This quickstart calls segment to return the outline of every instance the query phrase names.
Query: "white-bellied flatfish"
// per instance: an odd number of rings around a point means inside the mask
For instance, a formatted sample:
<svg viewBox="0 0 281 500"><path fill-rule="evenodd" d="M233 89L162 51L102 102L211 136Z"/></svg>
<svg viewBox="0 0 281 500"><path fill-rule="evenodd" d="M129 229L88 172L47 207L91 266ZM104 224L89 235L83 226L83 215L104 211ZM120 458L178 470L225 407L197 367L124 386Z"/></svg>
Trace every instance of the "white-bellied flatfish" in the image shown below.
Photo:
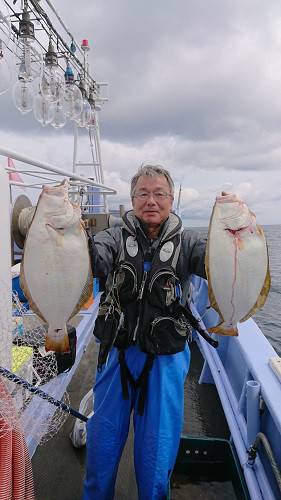
<svg viewBox="0 0 281 500"><path fill-rule="evenodd" d="M45 345L47 351L65 352L69 350L69 344L66 324L81 308L91 295L93 280L86 233L82 224L80 207L72 204L68 196L68 183L65 179L60 185L52 187L44 186L39 198L33 218L26 237L20 275L21 286L27 298L32 309L48 326Z"/></svg>
<svg viewBox="0 0 281 500"><path fill-rule="evenodd" d="M238 335L237 323L244 321L253 315L255 311L263 306L267 297L270 287L270 278L268 252L265 236L263 230L256 222L256 217L249 209L245 203L234 195L217 196L209 226L205 264L208 281L210 304L218 312L221 322L216 326L208 330L223 335Z"/></svg>

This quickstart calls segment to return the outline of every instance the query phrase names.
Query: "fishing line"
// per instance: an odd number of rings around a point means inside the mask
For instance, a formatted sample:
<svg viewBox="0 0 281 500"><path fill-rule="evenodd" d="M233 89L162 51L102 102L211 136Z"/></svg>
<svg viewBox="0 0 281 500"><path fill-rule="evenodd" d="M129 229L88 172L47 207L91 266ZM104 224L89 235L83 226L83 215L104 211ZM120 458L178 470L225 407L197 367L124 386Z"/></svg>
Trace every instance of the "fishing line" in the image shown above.
<svg viewBox="0 0 281 500"><path fill-rule="evenodd" d="M64 412L68 413L84 422L87 422L88 418L66 404L61 401L54 398L48 394L37 387L32 385L24 379L4 368L0 366L0 373L1 375L17 384L22 386L33 394L38 396L64 411Z"/></svg>

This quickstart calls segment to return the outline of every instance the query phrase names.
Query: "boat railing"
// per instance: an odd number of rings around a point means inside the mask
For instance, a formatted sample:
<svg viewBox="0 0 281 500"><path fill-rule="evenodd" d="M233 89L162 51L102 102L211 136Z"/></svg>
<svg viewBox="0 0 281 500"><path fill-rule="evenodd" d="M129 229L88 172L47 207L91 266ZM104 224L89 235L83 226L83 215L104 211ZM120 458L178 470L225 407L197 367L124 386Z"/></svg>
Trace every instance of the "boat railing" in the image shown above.
<svg viewBox="0 0 281 500"><path fill-rule="evenodd" d="M242 323L238 324L239 337L220 337L218 350L211 348L199 335L197 341L205 361L200 378L198 383L215 383L229 427L247 482L250 494L252 499L272 500L278 497L273 485L274 481L273 475L268 471L268 466L262 452L256 459L254 465L249 462L249 451L259 432L263 432L270 443L277 463L281 465L281 450L280 446L281 432L281 383L270 367L270 360L279 356L256 324L252 318ZM203 326L207 328L217 323L217 313L208 306L208 283L200 278L194 277L193 282L195 286L193 295L194 303L194 311Z"/></svg>
<svg viewBox="0 0 281 500"><path fill-rule="evenodd" d="M9 173L16 173L36 179L41 179L46 181L50 184L57 184L59 177L60 177L69 179L70 185L78 187L84 187L91 186L96 189L98 194L104 194L108 195L112 194L116 194L116 190L92 179L78 174L74 172L70 172L46 162L42 162L41 160L35 159L12 150L0 146L0 155L4 156L28 165L39 168L41 171L27 169L24 167L18 168L14 167L4 166L5 170ZM30 187L41 189L46 182L21 182L13 180L9 180L11 186Z"/></svg>

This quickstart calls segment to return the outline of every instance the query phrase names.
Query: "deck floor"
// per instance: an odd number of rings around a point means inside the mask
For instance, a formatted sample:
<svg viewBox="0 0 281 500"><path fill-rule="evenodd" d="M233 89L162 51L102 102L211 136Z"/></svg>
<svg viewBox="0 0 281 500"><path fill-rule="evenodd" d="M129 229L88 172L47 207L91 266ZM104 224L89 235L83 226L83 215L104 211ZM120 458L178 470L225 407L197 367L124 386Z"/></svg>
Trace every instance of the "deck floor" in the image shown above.
<svg viewBox="0 0 281 500"><path fill-rule="evenodd" d="M43 446L39 446L32 460L37 500L80 500L82 495L83 480L85 472L85 449L75 449L72 445L69 436L74 423L74 419L70 416L57 435ZM209 384L197 385L202 366L202 358L197 346L194 342L191 346L192 353L190 370L185 389L185 414L184 431L190 435L229 438L229 432L215 387ZM97 346L92 340L68 388L71 401L71 406L78 409L82 398L92 386L94 369L97 357ZM120 463L116 488L115 500L138 500L134 474L133 457L133 433L132 428ZM180 500L184 491L176 489L172 491L172 500ZM201 498L207 500L208 496L198 496L198 491L194 497L191 490L188 495L189 500Z"/></svg>

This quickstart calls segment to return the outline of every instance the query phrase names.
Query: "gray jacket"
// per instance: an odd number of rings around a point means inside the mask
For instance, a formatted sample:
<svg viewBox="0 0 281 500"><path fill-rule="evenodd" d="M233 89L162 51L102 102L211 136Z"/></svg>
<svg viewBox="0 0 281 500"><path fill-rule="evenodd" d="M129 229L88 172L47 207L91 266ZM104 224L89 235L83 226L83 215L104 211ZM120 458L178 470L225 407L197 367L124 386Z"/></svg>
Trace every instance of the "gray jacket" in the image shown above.
<svg viewBox="0 0 281 500"><path fill-rule="evenodd" d="M182 236L181 249L177 265L177 275L183 288L190 279L191 273L201 277L206 278L205 267L204 263L205 257L206 240L200 239L197 233L193 230L183 229ZM110 275L118 262L118 258L122 243L122 227L118 226L107 229L98 233L94 238L94 249L92 257L94 273L96 277L105 278ZM147 237L138 219L134 216L132 212L128 212L134 220L134 225L138 228L137 237L144 251L150 247L151 241ZM177 217L171 212L169 219ZM159 237L161 239L161 232Z"/></svg>

